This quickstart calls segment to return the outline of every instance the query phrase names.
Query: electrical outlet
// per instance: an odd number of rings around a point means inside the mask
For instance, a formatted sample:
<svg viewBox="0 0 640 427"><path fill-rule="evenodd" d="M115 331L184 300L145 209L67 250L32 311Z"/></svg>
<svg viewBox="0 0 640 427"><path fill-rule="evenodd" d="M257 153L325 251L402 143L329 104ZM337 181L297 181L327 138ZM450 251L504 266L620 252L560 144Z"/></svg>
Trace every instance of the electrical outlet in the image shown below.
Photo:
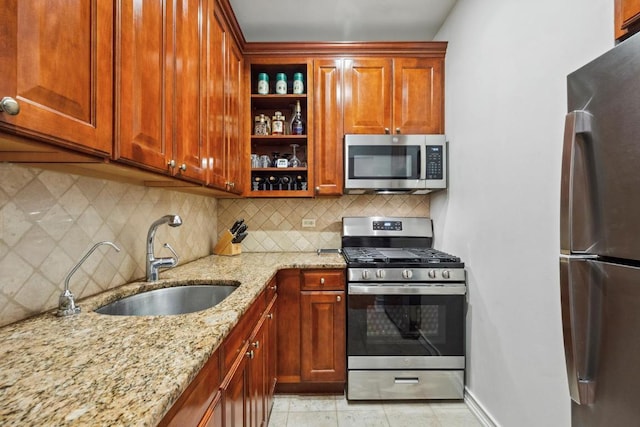
<svg viewBox="0 0 640 427"><path fill-rule="evenodd" d="M316 219L302 219L302 227L305 228L312 228L316 227Z"/></svg>

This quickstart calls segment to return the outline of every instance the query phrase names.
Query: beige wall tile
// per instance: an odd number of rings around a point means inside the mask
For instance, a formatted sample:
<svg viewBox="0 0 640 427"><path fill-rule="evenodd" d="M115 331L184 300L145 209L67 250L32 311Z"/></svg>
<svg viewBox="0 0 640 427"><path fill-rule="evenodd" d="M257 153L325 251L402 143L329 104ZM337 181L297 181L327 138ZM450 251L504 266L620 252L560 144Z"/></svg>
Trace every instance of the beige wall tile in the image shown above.
<svg viewBox="0 0 640 427"><path fill-rule="evenodd" d="M55 308L67 274L94 243L103 240L112 240L123 250L119 253L107 248L99 248L71 278L70 287L78 299L115 287L144 276L145 272L146 236L149 225L163 214L174 213L183 216L183 226L176 228L162 227L158 229L156 253L166 255L160 244L167 241L177 250L182 263L208 255L216 238L217 200L212 198L55 172L5 163L0 165L0 326Z"/></svg>

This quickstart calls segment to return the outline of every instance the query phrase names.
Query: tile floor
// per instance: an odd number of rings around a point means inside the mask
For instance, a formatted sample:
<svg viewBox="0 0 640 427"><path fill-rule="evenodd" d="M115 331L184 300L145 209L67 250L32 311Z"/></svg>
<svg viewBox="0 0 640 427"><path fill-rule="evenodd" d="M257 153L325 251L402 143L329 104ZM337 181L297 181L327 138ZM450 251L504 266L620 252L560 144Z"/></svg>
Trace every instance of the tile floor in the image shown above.
<svg viewBox="0 0 640 427"><path fill-rule="evenodd" d="M482 425L463 402L438 402L432 403L418 402L414 403L402 402L348 402L344 396L314 396L276 395L270 420L269 427L423 427L482 427Z"/></svg>

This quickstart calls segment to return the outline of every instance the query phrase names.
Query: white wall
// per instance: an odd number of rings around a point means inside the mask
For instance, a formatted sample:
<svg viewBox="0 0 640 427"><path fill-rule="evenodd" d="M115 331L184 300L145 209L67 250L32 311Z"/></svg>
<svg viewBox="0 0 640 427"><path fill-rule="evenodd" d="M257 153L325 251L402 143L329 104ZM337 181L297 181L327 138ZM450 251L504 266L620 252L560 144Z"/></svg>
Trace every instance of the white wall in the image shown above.
<svg viewBox="0 0 640 427"><path fill-rule="evenodd" d="M566 111L566 74L613 47L613 0L546 0L532 1L496 0L459 0L435 39L450 41L446 58L446 130L450 143L450 187L448 192L432 195L431 213L436 225L436 247L458 255L466 262L469 288L467 389L500 426L568 426L570 422L570 404L564 366L559 300L558 257L559 237L559 177L564 115Z"/></svg>

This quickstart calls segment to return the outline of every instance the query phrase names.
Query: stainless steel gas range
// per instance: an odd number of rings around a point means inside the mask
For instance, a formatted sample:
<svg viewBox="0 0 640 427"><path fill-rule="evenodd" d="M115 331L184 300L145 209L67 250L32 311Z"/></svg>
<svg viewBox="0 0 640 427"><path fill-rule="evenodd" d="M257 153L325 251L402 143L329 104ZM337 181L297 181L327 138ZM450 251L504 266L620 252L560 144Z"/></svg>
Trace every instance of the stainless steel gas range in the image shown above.
<svg viewBox="0 0 640 427"><path fill-rule="evenodd" d="M432 248L433 230L431 219L422 217L343 217L342 249L347 265L348 308L347 313L347 398L351 400L406 399L463 399L465 355L466 276L463 263L459 258Z"/></svg>

